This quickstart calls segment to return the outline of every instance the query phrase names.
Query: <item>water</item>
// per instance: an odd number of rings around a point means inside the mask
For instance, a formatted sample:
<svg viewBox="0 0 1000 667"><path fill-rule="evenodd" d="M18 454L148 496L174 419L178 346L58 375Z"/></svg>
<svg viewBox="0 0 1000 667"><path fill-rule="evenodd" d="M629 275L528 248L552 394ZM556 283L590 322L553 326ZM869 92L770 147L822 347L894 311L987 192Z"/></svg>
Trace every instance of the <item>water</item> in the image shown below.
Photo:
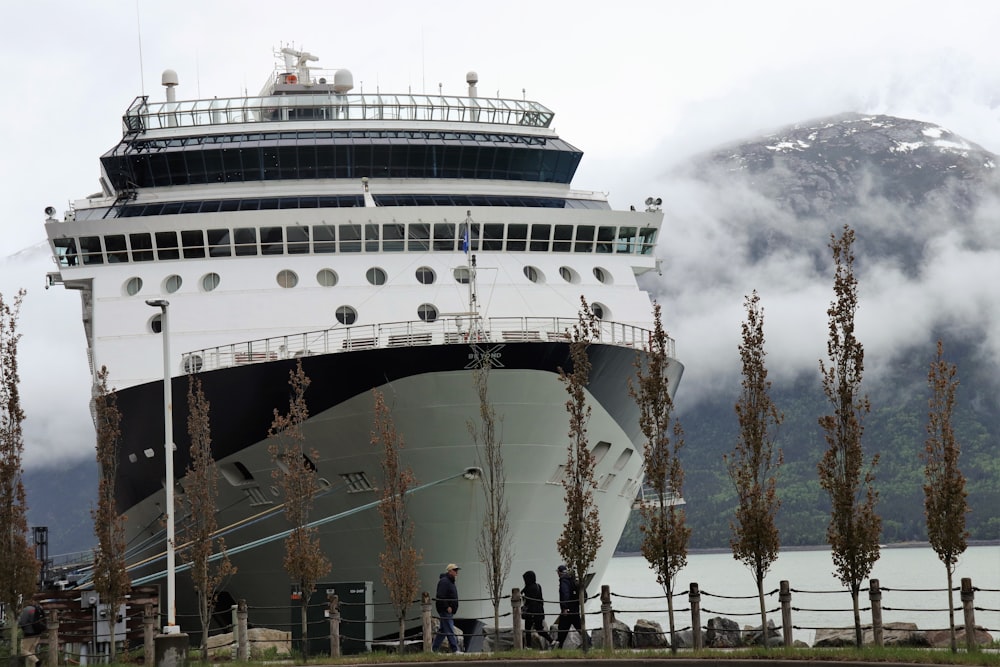
<svg viewBox="0 0 1000 667"><path fill-rule="evenodd" d="M853 626L851 595L834 576L831 555L828 549L782 552L765 579L765 598L768 619L781 624L777 591L780 580L788 580L792 589L792 621L794 638L812 644L816 628ZM930 547L883 548L870 577L879 580L882 590L883 622L913 622L921 629L948 628L947 580L944 566ZM687 565L678 575L675 588L684 594L674 599L676 628L689 627L691 622L687 592L690 582L697 582L701 591L702 626L714 616L728 617L740 624L759 626L759 608L755 583L749 569L726 552L690 554ZM643 556L623 556L612 558L603 582L611 587L613 607L617 618L632 627L638 618L656 621L666 630L669 626L666 600L652 570ZM1000 638L1000 546L976 546L968 548L959 562L953 581L958 588L962 577L970 577L975 588L976 624L988 629L995 639ZM956 626L964 623L959 592L954 592ZM862 608L870 607L867 580L863 586L859 602ZM587 612L599 612L601 602L596 598L588 603ZM861 611L862 624L871 623L871 611ZM588 618L588 625L598 622L599 614ZM588 596L600 593L588 589Z"/></svg>

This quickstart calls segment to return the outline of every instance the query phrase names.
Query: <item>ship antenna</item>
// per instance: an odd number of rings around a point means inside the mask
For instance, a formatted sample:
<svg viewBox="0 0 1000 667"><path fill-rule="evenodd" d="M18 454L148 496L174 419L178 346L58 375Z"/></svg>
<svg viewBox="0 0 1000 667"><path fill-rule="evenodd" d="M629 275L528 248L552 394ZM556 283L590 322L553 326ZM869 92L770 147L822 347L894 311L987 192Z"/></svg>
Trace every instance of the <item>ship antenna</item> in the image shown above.
<svg viewBox="0 0 1000 667"><path fill-rule="evenodd" d="M475 333L477 334L481 332L481 324L479 320L478 305L476 287L476 255L471 253L471 227L472 223L471 210L469 210L464 224L463 241L463 248L467 257L467 266L469 273L469 311L472 319L470 330L470 334Z"/></svg>
<svg viewBox="0 0 1000 667"><path fill-rule="evenodd" d="M144 73L142 52L141 29L141 24L139 10L139 0L136 0L137 37L138 45L138 54L140 66L140 76L141 94L145 96L144 83Z"/></svg>

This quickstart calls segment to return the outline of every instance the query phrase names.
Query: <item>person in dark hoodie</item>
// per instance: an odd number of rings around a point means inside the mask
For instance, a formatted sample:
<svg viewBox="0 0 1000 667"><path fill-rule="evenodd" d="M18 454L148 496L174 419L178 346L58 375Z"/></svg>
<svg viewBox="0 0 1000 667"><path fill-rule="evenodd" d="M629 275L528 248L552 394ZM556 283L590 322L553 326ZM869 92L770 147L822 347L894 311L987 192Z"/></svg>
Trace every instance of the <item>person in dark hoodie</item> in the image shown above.
<svg viewBox="0 0 1000 667"><path fill-rule="evenodd" d="M582 621L580 613L579 594L578 583L573 573L569 571L566 564L558 565L557 572L559 580L560 615L558 619L558 631L556 647L562 649L568 635L569 628L572 627L582 634ZM587 642L588 638L582 636L581 641Z"/></svg>
<svg viewBox="0 0 1000 667"><path fill-rule="evenodd" d="M552 640L545 626L544 601L542 587L537 582L535 571L528 570L523 574L524 586L522 593L524 602L523 603L522 615L524 620L524 642L525 648L531 648L531 632L534 630L551 645Z"/></svg>
<svg viewBox="0 0 1000 667"><path fill-rule="evenodd" d="M432 644L432 651L437 651L446 637L453 653L461 653L454 626L454 616L458 609L459 604L456 580L460 568L455 564L449 564L445 572L440 575L436 591L436 609L439 615L440 625Z"/></svg>

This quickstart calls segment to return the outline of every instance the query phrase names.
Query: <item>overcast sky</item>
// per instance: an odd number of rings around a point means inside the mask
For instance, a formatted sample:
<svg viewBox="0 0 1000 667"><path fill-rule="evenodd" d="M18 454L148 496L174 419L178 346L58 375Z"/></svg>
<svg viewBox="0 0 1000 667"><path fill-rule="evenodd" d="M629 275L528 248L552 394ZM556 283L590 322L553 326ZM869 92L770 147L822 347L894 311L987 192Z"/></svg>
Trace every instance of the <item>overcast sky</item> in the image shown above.
<svg viewBox="0 0 1000 667"><path fill-rule="evenodd" d="M0 70L6 89L0 165L6 211L0 254L0 291L9 300L19 286L29 290L20 322L27 467L94 453L87 403L90 388L77 293L43 288L44 273L53 269L44 241L43 208L53 204L61 214L70 201L98 191L98 156L119 141L123 111L138 94L162 100L161 71L172 67L179 75L178 98L256 94L272 68L272 49L288 43L319 56L320 67L351 69L357 90L464 93L466 71L478 71L480 94L535 99L555 111L558 133L586 153L574 186L609 192L614 208L626 208L650 195L663 197L667 217L662 238L665 323L687 368L688 397L700 396L725 369L735 368L742 295L755 286L762 292L776 349L770 358L776 369L814 368L824 349L824 311L830 297L830 280L792 281L772 263L752 268L723 263L727 213L740 204L668 178L669 169L694 153L790 123L846 111L879 112L936 122L992 151L1000 153L1000 68L996 51L1000 4L990 0L948 3L867 1L647 2L520 2L275 2L213 0L154 2L127 0L32 0L7 7L0 31ZM905 294L922 299L936 279L964 290L962 276L987 275L997 285L997 222L980 230L988 241L970 255L943 241L938 255L963 267L957 277L950 273L908 282L887 270L874 275L869 313ZM897 331L870 319L871 345L888 347ZM989 301L991 291L971 296Z"/></svg>

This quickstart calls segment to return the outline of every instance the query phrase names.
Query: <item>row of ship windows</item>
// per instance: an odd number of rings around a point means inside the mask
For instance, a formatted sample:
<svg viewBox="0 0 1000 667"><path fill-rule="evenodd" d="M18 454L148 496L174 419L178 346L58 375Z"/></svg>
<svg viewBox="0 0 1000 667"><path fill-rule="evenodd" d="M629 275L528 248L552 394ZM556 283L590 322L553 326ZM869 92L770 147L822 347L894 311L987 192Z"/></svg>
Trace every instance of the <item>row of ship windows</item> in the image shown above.
<svg viewBox="0 0 1000 667"><path fill-rule="evenodd" d="M114 217L120 218L203 213L312 208L360 208L365 206L363 195L329 196L281 197L214 200L196 200L177 202L159 202L144 204L129 203L112 208L98 208L76 213L76 221ZM579 199L477 195L373 195L376 206L472 206L611 210L607 202Z"/></svg>
<svg viewBox="0 0 1000 667"><path fill-rule="evenodd" d="M657 232L656 228L527 223L394 223L383 224L355 224L219 229L170 231L55 238L53 242L60 267L110 263L139 262L216 257L321 253L458 251L509 251L639 254L652 254Z"/></svg>
<svg viewBox="0 0 1000 667"><path fill-rule="evenodd" d="M578 151L556 150L550 146L531 148L519 146L445 145L340 145L321 146L275 145L270 141L257 146L242 144L231 147L184 149L123 155L107 155L100 159L107 177L115 189L296 179L357 178L450 178L522 181L569 184L583 155Z"/></svg>
<svg viewBox="0 0 1000 667"><path fill-rule="evenodd" d="M160 150L165 148L195 146L209 144L225 144L268 141L326 142L332 139L402 139L425 142L432 141L461 141L477 143L510 143L532 145L545 145L549 143L556 143L562 147L570 147L563 140L534 136L495 133L439 132L408 130L345 130L341 131L294 131L195 136L170 139L156 139L145 141L137 141L127 146L129 152L136 151Z"/></svg>
<svg viewBox="0 0 1000 667"><path fill-rule="evenodd" d="M359 315L354 307L345 305L337 308L335 314L337 321L344 325L354 325ZM277 272L276 281L279 287L289 289L299 285L299 275L288 269ZM324 268L316 273L316 283L323 287L334 287L339 281L339 275L332 269ZM386 284L389 275L383 268L373 267L366 270L366 279L371 285L378 286ZM425 303L417 307L417 315L420 320L430 322L437 320L440 310L432 304ZM415 270L416 282L427 285L437 282L437 275L433 268L423 266ZM219 274L211 272L202 276L200 283L201 289L206 292L214 291L222 284ZM136 296L143 290L144 282L141 277L135 276L128 279L123 286L124 293L129 296ZM163 280L162 290L167 293L176 293L183 285L183 278L175 273ZM523 273L528 280L535 283L545 283L545 274L535 266L524 266ZM452 271L454 280L461 284L469 284L472 270L468 267L457 267ZM575 284L580 283L580 276L574 269L564 266L559 269L560 276L565 282ZM611 317L606 305L596 302L591 304L592 311L599 320ZM613 281L609 272L600 267L593 267L593 274L598 281L609 285ZM155 333L161 332L161 317L158 313L150 319L150 329Z"/></svg>

